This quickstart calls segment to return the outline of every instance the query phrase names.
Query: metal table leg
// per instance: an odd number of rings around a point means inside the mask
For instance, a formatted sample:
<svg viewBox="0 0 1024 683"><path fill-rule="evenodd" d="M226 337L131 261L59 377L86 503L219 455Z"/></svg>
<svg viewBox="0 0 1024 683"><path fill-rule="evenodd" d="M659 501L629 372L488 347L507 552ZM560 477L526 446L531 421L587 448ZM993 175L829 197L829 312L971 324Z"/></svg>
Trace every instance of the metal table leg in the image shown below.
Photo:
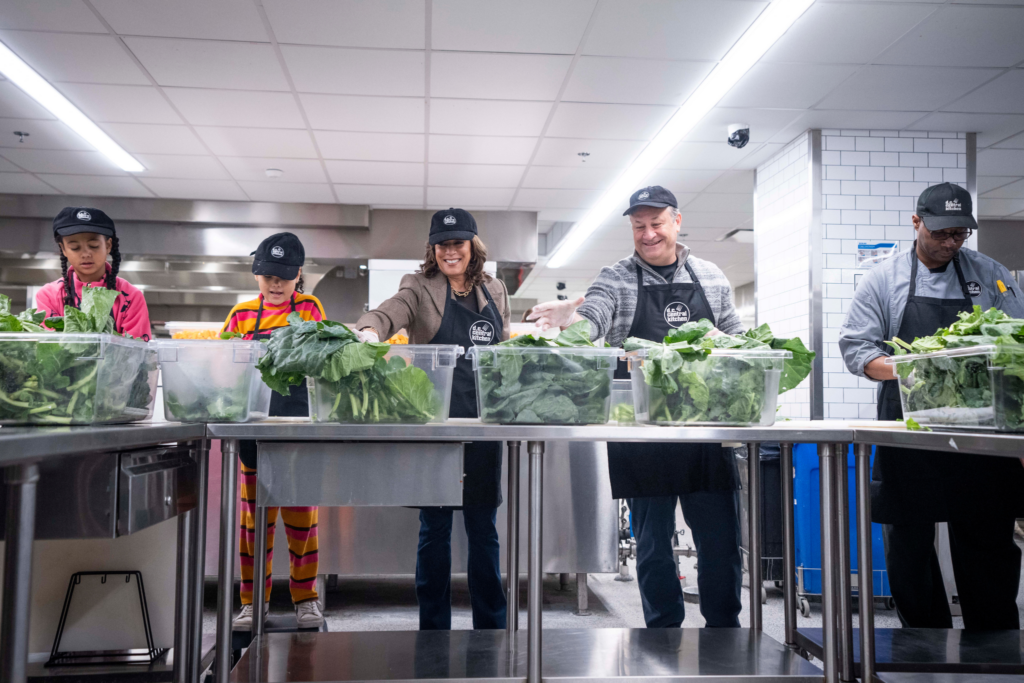
<svg viewBox="0 0 1024 683"><path fill-rule="evenodd" d="M260 506L257 493L256 514L254 522L255 540L253 563L253 583L252 590L253 618L251 630L255 645L259 646L258 639L264 634L264 616L266 595L268 516L268 507Z"/></svg>
<svg viewBox="0 0 1024 683"><path fill-rule="evenodd" d="M238 491L237 486L239 443L237 439L222 440L221 506L218 578L217 651L215 669L215 683L227 683L230 675L232 654L231 637L234 573L234 560L236 549L236 526L235 522Z"/></svg>
<svg viewBox="0 0 1024 683"><path fill-rule="evenodd" d="M856 491L859 563L858 578L861 678L864 683L872 683L874 678L875 664L873 602L873 570L870 483L871 473L870 469L871 445L858 443L855 447L856 453Z"/></svg>
<svg viewBox="0 0 1024 683"><path fill-rule="evenodd" d="M192 614L193 607L191 585L193 575L194 549L194 509L177 515L177 545L174 640L174 662L173 679L175 683L188 683L192 666L190 642L191 642Z"/></svg>
<svg viewBox="0 0 1024 683"><path fill-rule="evenodd" d="M575 613L578 616L590 616L589 606L588 583L588 577L587 573L576 573L577 601L577 609Z"/></svg>
<svg viewBox="0 0 1024 683"><path fill-rule="evenodd" d="M834 558L835 554L834 548L836 531L835 516L835 446L831 444L818 444L820 467L819 473L821 497L822 591L823 635L823 658L825 677L825 683L834 683L838 680L837 671L836 616L836 595Z"/></svg>
<svg viewBox="0 0 1024 683"><path fill-rule="evenodd" d="M507 568L507 624L506 628L508 649L512 653L515 649L515 633L518 629L519 582L519 482L521 441L508 441L507 498L507 532L506 536Z"/></svg>
<svg viewBox="0 0 1024 683"><path fill-rule="evenodd" d="M785 643L789 648L796 648L796 577L795 543L794 534L793 455L793 443L780 443L780 465L782 506L784 595Z"/></svg>
<svg viewBox="0 0 1024 683"><path fill-rule="evenodd" d="M761 594L762 588L761 569L760 476L759 442L747 443L748 459L748 523L749 553L748 557L750 592L750 628L758 631L762 630L762 613Z"/></svg>
<svg viewBox="0 0 1024 683"><path fill-rule="evenodd" d="M7 496L4 559L2 616L0 616L0 679L6 683L25 683L26 673L32 589L32 554L35 525L36 503L36 488L39 477L38 467L35 463L9 466L5 471Z"/></svg>
<svg viewBox="0 0 1024 683"><path fill-rule="evenodd" d="M199 683L202 672L199 668L202 660L202 634L205 572L206 527L207 521L209 453L209 440L204 438L196 442L195 457L198 469L197 485L198 492L193 524L193 570L191 586L192 602L192 622L189 651L190 662L188 683Z"/></svg>
<svg viewBox="0 0 1024 683"><path fill-rule="evenodd" d="M542 599L543 569L542 552L542 539L543 463L544 441L528 441L529 463L529 539L528 562L529 567L528 602L527 683L540 683L542 666L541 657Z"/></svg>
<svg viewBox="0 0 1024 683"><path fill-rule="evenodd" d="M838 649L839 655L838 668L840 681L854 681L854 662L852 628L852 611L851 560L849 530L850 525L848 483L848 448L846 444L836 444L835 469L834 469L836 493L836 530L835 559L837 599Z"/></svg>

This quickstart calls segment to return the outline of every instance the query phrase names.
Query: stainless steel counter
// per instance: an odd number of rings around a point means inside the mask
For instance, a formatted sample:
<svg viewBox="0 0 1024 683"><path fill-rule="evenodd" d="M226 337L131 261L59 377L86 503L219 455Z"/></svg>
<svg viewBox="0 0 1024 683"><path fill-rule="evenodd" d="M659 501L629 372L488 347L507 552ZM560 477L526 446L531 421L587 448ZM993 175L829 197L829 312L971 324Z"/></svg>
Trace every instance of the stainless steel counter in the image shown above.
<svg viewBox="0 0 1024 683"><path fill-rule="evenodd" d="M59 427L0 427L0 466L5 466L38 461L47 458L101 451L124 450L173 442L182 442L204 438L206 426L198 424L155 422L114 425Z"/></svg>

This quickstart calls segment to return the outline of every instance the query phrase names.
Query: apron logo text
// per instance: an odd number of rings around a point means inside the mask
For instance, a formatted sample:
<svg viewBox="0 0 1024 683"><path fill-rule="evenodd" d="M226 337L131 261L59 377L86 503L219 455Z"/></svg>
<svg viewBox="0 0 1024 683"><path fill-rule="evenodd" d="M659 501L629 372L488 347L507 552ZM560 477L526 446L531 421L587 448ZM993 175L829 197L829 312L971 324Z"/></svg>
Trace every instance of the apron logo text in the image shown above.
<svg viewBox="0 0 1024 683"><path fill-rule="evenodd" d="M966 284L967 291L970 296L975 298L980 296L982 292L982 287L980 283L976 281L967 281Z"/></svg>
<svg viewBox="0 0 1024 683"><path fill-rule="evenodd" d="M494 340L494 328L491 323L484 321L479 321L472 324L469 331L470 341L475 345L488 345Z"/></svg>
<svg viewBox="0 0 1024 683"><path fill-rule="evenodd" d="M664 317L666 322L673 328L677 328L690 320L690 310L684 303L676 301L667 305L664 311Z"/></svg>

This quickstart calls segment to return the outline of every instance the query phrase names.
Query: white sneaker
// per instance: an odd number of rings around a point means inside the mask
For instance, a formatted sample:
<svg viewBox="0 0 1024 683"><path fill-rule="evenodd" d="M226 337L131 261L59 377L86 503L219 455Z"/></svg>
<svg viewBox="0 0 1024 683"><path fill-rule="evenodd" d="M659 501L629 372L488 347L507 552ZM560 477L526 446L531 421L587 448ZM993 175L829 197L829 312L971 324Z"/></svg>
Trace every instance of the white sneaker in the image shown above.
<svg viewBox="0 0 1024 683"><path fill-rule="evenodd" d="M253 604L247 604L242 606L239 616L233 621L232 629L238 631L251 630L253 617ZM263 615L265 619L269 609L269 603L264 607Z"/></svg>
<svg viewBox="0 0 1024 683"><path fill-rule="evenodd" d="M318 628L322 626L324 619L317 600L310 600L295 605L297 626L300 628Z"/></svg>

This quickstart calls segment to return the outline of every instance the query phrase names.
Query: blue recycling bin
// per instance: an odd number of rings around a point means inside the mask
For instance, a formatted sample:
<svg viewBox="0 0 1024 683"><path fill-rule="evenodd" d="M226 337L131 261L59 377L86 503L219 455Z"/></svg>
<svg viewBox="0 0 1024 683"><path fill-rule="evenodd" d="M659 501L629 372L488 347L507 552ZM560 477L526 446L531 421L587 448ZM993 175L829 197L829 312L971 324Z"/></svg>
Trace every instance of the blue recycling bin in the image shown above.
<svg viewBox="0 0 1024 683"><path fill-rule="evenodd" d="M816 444L794 444L793 459L795 472L794 498L795 553L796 557L798 595L821 595L821 538L819 461ZM872 567L873 592L875 597L891 597L891 591L885 566L884 545L881 525L876 523L872 525ZM852 572L858 575L854 580L854 588L859 580L857 541L856 496L856 472L853 448L851 445L847 454L850 533L849 537ZM874 447L872 453L872 464L874 459Z"/></svg>

